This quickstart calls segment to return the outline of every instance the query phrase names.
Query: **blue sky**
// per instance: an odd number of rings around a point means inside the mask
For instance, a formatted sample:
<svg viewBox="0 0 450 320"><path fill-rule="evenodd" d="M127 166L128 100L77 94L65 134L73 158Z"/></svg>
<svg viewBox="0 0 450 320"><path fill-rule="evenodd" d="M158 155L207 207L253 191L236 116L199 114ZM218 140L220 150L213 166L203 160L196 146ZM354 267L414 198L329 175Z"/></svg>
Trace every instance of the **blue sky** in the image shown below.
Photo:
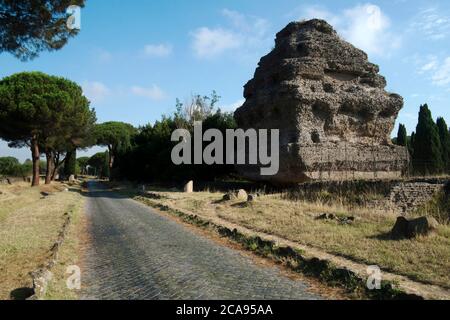
<svg viewBox="0 0 450 320"><path fill-rule="evenodd" d="M342 37L368 52L370 61L380 65L381 72L388 80L388 90L404 96L405 104L398 121L406 124L409 132L415 129L419 104L427 102L435 117L444 116L450 123L450 1L413 0L359 1L240 0L150 1L138 0L118 1L87 0L86 6L81 13L81 33L60 51L42 54L35 60L24 63L5 53L0 55L0 77L23 71L39 70L47 73L66 77L79 83L96 110L99 122L114 120L140 125L152 122L173 111L177 97L184 101L193 93L208 94L214 89L220 94L222 109L232 110L242 103L243 85L252 77L259 58L269 52L273 46L275 34L291 21L315 17L324 18L334 25ZM29 157L29 150L8 149L5 142L0 142L0 156L12 155L24 160ZM100 150L96 148L87 154Z"/></svg>

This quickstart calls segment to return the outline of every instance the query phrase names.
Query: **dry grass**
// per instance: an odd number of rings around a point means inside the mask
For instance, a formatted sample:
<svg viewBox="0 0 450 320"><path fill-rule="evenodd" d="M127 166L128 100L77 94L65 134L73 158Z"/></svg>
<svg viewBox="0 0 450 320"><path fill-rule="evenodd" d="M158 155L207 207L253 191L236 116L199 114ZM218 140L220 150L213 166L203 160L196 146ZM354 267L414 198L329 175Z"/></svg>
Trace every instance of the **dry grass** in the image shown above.
<svg viewBox="0 0 450 320"><path fill-rule="evenodd" d="M385 270L407 276L413 280L440 285L450 289L450 226L441 226L436 235L410 240L393 241L387 235L395 223L396 215L388 212L382 214L366 208L354 208L350 209L340 204L334 205L328 205L318 202L291 201L283 199L282 195L263 196L258 201L251 204L235 202L221 202L222 194L205 192L201 193L190 194L163 192L164 197L160 202L182 209L188 210L204 216L217 217L246 227L250 229L275 235L306 245L312 246L333 254L343 256L358 262L378 265ZM317 216L324 213L332 213L338 216L353 216L357 218L353 225L342 225L335 221L317 220Z"/></svg>
<svg viewBox="0 0 450 320"><path fill-rule="evenodd" d="M77 211L82 201L81 195L76 192L61 192L66 186L57 183L47 186L42 186L38 188L30 188L26 183L21 183L8 186L0 186L1 193L0 198L0 299L9 299L12 291L19 288L29 288L31 284L29 273L45 261L51 247L55 241L63 223L63 213L68 212L73 213ZM52 195L43 198L40 192L46 192Z"/></svg>
<svg viewBox="0 0 450 320"><path fill-rule="evenodd" d="M79 266L80 262L80 235L83 231L82 229L84 225L83 222L83 202L81 201L77 203L72 211L72 222L70 226L63 245L60 250L58 263L52 271L53 273L53 278L48 287L45 298L47 300L78 300L78 291L68 289L66 282L70 274L66 273L68 266Z"/></svg>

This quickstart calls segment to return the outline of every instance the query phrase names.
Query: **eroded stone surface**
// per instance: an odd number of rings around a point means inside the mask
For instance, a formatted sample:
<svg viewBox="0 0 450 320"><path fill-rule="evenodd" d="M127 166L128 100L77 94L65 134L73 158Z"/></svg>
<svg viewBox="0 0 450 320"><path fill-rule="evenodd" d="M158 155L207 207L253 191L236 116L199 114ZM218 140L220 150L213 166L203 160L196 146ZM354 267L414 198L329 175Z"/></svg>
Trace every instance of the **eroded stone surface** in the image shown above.
<svg viewBox="0 0 450 320"><path fill-rule="evenodd" d="M280 171L276 176L268 177L260 176L259 166L244 166L237 168L243 175L256 180L271 180L281 182L299 182L323 178L337 180L375 178L398 178L407 165L408 155L406 148L393 145L390 140L390 135L394 127L396 118L403 105L403 98L397 94L385 92L386 80L380 75L378 66L369 62L367 54L340 38L326 21L314 19L309 21L291 23L277 34L275 49L262 58L253 78L245 86L244 95L246 99L245 104L234 113L240 128L271 129L280 129Z"/></svg>

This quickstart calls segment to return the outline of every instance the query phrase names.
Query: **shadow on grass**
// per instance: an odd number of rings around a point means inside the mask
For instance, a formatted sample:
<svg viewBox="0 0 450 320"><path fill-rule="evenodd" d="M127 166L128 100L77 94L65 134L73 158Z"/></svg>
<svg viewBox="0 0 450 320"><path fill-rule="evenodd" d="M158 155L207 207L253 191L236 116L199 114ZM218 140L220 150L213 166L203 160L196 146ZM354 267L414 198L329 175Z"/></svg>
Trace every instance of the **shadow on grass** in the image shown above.
<svg viewBox="0 0 450 320"><path fill-rule="evenodd" d="M391 232L386 232L375 235L366 238L370 239L384 241L390 241L392 242L404 240L409 239L406 237L393 236Z"/></svg>
<svg viewBox="0 0 450 320"><path fill-rule="evenodd" d="M19 300L17 301L25 300L29 298L34 294L34 290L32 288L28 288L24 287L25 288L18 288L10 292L10 299L13 300Z"/></svg>

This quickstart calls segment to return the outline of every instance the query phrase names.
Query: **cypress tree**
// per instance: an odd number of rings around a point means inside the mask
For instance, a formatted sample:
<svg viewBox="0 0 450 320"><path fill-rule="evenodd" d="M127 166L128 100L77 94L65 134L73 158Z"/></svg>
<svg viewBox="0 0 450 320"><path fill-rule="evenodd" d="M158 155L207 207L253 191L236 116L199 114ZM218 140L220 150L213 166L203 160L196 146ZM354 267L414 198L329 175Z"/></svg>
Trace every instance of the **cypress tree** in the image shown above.
<svg viewBox="0 0 450 320"><path fill-rule="evenodd" d="M407 147L408 143L407 138L407 131L405 125L401 124L399 126L396 143L397 145Z"/></svg>
<svg viewBox="0 0 450 320"><path fill-rule="evenodd" d="M413 157L414 152L415 136L415 132L412 132L410 139L410 142L408 147L411 157Z"/></svg>
<svg viewBox="0 0 450 320"><path fill-rule="evenodd" d="M427 104L420 106L419 119L414 140L414 146L413 165L416 172L420 174L432 174L441 173L443 169L443 164L441 150L442 149L440 140L438 127L434 121L433 121L431 112L429 109Z"/></svg>
<svg viewBox="0 0 450 320"><path fill-rule="evenodd" d="M441 151L444 168L447 172L450 172L450 136L449 129L444 119L444 118L441 117L437 119L437 124L441 145Z"/></svg>

